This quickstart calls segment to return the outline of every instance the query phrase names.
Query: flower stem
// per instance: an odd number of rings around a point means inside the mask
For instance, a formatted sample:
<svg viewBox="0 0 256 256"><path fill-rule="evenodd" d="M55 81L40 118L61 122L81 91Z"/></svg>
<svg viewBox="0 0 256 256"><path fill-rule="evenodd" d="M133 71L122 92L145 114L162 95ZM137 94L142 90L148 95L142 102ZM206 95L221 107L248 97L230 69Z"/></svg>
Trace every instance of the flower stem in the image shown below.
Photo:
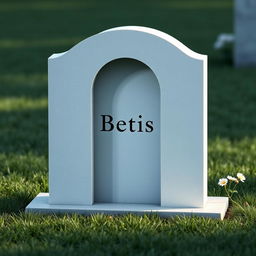
<svg viewBox="0 0 256 256"><path fill-rule="evenodd" d="M245 211L245 210L239 203L235 201L230 197L229 197L232 203L236 204L244 213Z"/></svg>
<svg viewBox="0 0 256 256"><path fill-rule="evenodd" d="M233 192L230 196L230 194L228 190L227 190L226 186L224 186L225 188L226 193L228 197L233 204L236 204L244 213L245 210L239 203L232 199Z"/></svg>

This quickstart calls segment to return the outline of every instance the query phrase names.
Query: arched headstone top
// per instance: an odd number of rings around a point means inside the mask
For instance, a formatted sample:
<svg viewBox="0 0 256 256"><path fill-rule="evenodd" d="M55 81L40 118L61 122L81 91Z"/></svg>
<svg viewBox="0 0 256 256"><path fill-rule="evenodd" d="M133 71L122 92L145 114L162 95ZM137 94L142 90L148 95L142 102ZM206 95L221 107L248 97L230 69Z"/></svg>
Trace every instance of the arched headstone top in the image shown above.
<svg viewBox="0 0 256 256"><path fill-rule="evenodd" d="M108 37L112 37L112 42L115 48L117 43L122 43L118 45L121 48L128 48L132 46L132 42L136 43L138 48L144 47L148 48L149 47L154 47L155 41L161 41L165 43L171 47L175 47L187 56L196 60L207 61L207 55L200 54L191 50L177 39L173 37L168 34L163 32L156 29L140 26L120 26L122 27L111 28L85 39L71 48L71 49L67 51L62 53L54 54L49 59L54 59L62 57L71 52L71 55L73 51L81 51L82 48L86 48L92 45L95 49L95 44L99 47L104 48L104 39ZM122 37L127 36L131 39L128 41L124 41ZM147 45L140 45L143 43L142 38L147 42ZM110 46L105 44L108 48Z"/></svg>
<svg viewBox="0 0 256 256"><path fill-rule="evenodd" d="M100 33L116 32L117 31L132 31L137 32L144 33L165 41L169 43L177 48L188 56L192 58L200 60L204 60L207 59L207 55L200 54L196 52L193 51L178 40L175 38L164 32L152 28L140 26L121 26L123 27L118 27L106 30Z"/></svg>
<svg viewBox="0 0 256 256"><path fill-rule="evenodd" d="M207 56L195 52L191 50L172 36L158 30L150 28L137 26L125 26L106 30L84 40L77 44L69 50L63 53L53 54L49 59L49 70L55 73L62 69L60 73L64 80L70 79L74 82L68 84L75 87L74 81L84 79L81 77L86 77L86 84L92 89L93 83L98 73L102 67L113 60L125 58L133 59L141 62L150 68L158 79L160 87L163 89L168 87L172 87L171 84L183 84L193 88L198 87L200 83L195 77L203 79L202 83L206 88L207 78ZM179 92L183 94L183 88ZM172 83L169 81L172 76Z"/></svg>

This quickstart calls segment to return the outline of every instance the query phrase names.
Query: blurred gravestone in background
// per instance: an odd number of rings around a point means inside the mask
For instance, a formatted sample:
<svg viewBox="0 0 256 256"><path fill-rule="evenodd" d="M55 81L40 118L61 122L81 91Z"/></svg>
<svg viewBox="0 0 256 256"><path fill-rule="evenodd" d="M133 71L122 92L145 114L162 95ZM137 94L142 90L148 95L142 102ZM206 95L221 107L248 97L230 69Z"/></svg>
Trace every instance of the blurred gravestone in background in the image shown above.
<svg viewBox="0 0 256 256"><path fill-rule="evenodd" d="M243 67L256 66L256 0L235 0L235 58L235 66L239 67Z"/></svg>

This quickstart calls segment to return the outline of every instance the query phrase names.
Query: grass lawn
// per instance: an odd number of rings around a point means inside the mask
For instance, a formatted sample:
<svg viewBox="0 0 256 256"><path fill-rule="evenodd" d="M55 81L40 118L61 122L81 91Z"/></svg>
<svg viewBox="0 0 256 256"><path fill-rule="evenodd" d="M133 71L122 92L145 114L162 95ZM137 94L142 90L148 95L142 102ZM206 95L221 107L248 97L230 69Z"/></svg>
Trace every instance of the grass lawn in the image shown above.
<svg viewBox="0 0 256 256"><path fill-rule="evenodd" d="M229 61L213 50L213 44L219 32L233 32L233 0L164 0L97 1L89 0L85 1L13 0L0 0L0 173L0 255L163 255L256 255L256 117L256 69L234 69ZM47 58L53 53L65 51L83 39L89 36L108 28L123 25L140 25L156 28L172 35L197 52L209 55L209 195L224 195L222 189L217 186L218 179L229 174L234 175L238 172L246 174L246 181L241 187L239 195L235 197L235 201L243 205L246 210L242 211L234 205L230 207L229 214L224 221L200 218L182 218L160 219L156 216L148 216L140 217L129 215L115 218L99 215L89 217L77 216L43 216L24 213L24 208L39 192L48 191L47 92Z"/></svg>

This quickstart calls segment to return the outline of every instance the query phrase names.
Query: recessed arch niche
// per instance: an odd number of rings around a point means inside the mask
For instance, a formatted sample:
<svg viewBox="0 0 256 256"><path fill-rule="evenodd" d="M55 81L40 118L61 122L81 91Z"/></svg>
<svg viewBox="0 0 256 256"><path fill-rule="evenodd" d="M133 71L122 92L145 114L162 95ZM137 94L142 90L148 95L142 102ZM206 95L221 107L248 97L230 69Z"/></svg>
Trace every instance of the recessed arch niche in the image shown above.
<svg viewBox="0 0 256 256"><path fill-rule="evenodd" d="M155 204L160 205L160 89L158 81L152 70L145 64L137 60L129 58L121 58L112 61L103 66L98 73L95 79L93 87L93 130L94 188L94 203L122 203Z"/></svg>

